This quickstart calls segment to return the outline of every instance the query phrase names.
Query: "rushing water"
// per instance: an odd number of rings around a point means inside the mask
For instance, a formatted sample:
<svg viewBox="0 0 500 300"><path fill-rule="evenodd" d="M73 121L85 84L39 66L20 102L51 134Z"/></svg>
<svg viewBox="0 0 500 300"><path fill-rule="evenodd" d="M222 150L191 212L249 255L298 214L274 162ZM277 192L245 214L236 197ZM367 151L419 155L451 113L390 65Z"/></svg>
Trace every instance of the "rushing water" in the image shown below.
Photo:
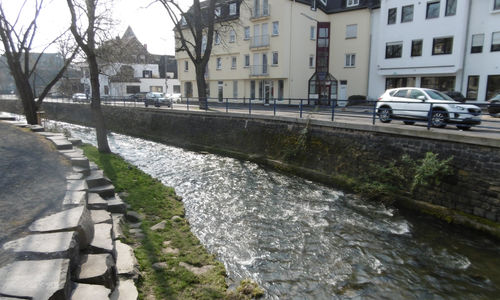
<svg viewBox="0 0 500 300"><path fill-rule="evenodd" d="M209 251L214 252L225 265L230 279L236 281L242 278L252 278L264 288L268 299L494 299L500 297L500 244L478 234L443 224L425 216L417 216L363 200L355 196L303 179L271 171L252 163L210 154L202 154L118 134L110 134L109 141L112 151L164 183L175 188L177 193L183 197L187 217L194 232ZM87 128L64 124L74 136L90 143L95 141L93 131Z"/></svg>

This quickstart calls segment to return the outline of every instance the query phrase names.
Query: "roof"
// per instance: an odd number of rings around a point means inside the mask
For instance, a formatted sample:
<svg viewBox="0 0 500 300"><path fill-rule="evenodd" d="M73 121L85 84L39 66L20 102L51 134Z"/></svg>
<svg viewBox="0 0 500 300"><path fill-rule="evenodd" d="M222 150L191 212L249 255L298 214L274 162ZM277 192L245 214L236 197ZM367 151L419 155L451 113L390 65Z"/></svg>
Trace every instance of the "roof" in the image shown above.
<svg viewBox="0 0 500 300"><path fill-rule="evenodd" d="M354 10L370 8L380 8L380 0L359 0L359 5L350 7L347 7L347 0L325 0L327 4L326 6L319 0L290 0L300 3L308 5L312 7L314 2L316 2L316 7L326 13L329 14L337 13Z"/></svg>

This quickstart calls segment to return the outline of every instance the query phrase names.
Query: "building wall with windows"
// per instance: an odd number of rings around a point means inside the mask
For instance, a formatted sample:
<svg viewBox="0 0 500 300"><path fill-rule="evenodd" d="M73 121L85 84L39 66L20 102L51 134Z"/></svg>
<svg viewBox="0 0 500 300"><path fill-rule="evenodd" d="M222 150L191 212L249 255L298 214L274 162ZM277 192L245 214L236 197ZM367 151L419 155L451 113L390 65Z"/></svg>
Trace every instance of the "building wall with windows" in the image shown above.
<svg viewBox="0 0 500 300"><path fill-rule="evenodd" d="M312 1L268 0L248 0L237 7L239 18L224 28L218 26L205 78L209 87L209 97L214 98L248 98L267 99L308 98L308 81L315 72L317 22L330 22L330 73L339 80L346 83L342 97L346 98L350 95L367 95L368 64L370 44L370 10L360 6L360 1L349 3L353 6L343 12L329 13L324 9L314 9ZM182 95L197 97L195 69L193 64L185 52L176 52ZM259 11L254 10L258 1ZM336 92L332 99L339 97ZM228 0L225 5L234 3ZM316 1L317 5L321 5L320 1ZM222 13L229 10L221 9Z"/></svg>
<svg viewBox="0 0 500 300"><path fill-rule="evenodd" d="M471 0L430 0L426 1L406 0L387 0L381 2L380 8L375 14L372 30L372 46L369 88L369 94L370 98L376 98L388 88L403 86L413 86L434 88L440 90L463 90L461 85L463 74L467 27Z"/></svg>
<svg viewBox="0 0 500 300"><path fill-rule="evenodd" d="M468 101L472 101L483 102L493 97L496 93L500 93L500 0L484 0L482 1L471 1L471 11L467 42L465 62L465 71L462 86L462 92Z"/></svg>

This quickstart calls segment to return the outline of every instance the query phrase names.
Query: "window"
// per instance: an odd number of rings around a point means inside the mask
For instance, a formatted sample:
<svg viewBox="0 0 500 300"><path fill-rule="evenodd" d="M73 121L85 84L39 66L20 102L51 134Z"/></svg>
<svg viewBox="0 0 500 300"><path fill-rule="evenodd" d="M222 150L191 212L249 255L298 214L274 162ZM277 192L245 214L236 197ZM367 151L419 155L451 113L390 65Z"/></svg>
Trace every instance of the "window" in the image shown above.
<svg viewBox="0 0 500 300"><path fill-rule="evenodd" d="M250 27L246 26L248 27L244 27L244 38L245 40L249 40L250 38Z"/></svg>
<svg viewBox="0 0 500 300"><path fill-rule="evenodd" d="M190 82L186 82L184 86L184 91L185 97L192 97L193 93L192 87L192 83Z"/></svg>
<svg viewBox="0 0 500 300"><path fill-rule="evenodd" d="M349 7L358 6L359 4L359 0L347 0L346 6Z"/></svg>
<svg viewBox="0 0 500 300"><path fill-rule="evenodd" d="M181 25L183 26L187 25L187 24L186 20L184 16L182 16L181 19Z"/></svg>
<svg viewBox="0 0 500 300"><path fill-rule="evenodd" d="M315 67L314 60L314 55L310 55L309 60L309 66L310 68L314 68Z"/></svg>
<svg viewBox="0 0 500 300"><path fill-rule="evenodd" d="M279 23L280 22L276 21L272 23L272 35L279 35Z"/></svg>
<svg viewBox="0 0 500 300"><path fill-rule="evenodd" d="M482 53L483 49L484 38L484 34L474 34L472 36L471 53Z"/></svg>
<svg viewBox="0 0 500 300"><path fill-rule="evenodd" d="M188 61L185 61L184 64L184 71L188 71L189 69L189 65Z"/></svg>
<svg viewBox="0 0 500 300"><path fill-rule="evenodd" d="M222 60L219 56L217 59L216 57L216 68L217 70L221 70L222 68Z"/></svg>
<svg viewBox="0 0 500 300"><path fill-rule="evenodd" d="M357 24L352 24L354 25L347 25L346 28L346 39L356 38L357 36Z"/></svg>
<svg viewBox="0 0 500 300"><path fill-rule="evenodd" d="M140 91L140 86L126 86L126 93L128 94L132 94L139 93Z"/></svg>
<svg viewBox="0 0 500 300"><path fill-rule="evenodd" d="M231 16L236 15L237 9L237 3L230 3L229 6L229 15Z"/></svg>
<svg viewBox="0 0 500 300"><path fill-rule="evenodd" d="M345 57L345 67L355 67L355 54L346 54Z"/></svg>
<svg viewBox="0 0 500 300"><path fill-rule="evenodd" d="M220 17L221 15L221 7L216 7L214 11L214 13L216 17Z"/></svg>
<svg viewBox="0 0 500 300"><path fill-rule="evenodd" d="M390 43L386 43L386 50L385 57L386 59L391 58L398 58L402 57L402 49L403 45L402 42L392 42Z"/></svg>
<svg viewBox="0 0 500 300"><path fill-rule="evenodd" d="M152 71L150 70L143 70L143 78L152 78Z"/></svg>
<svg viewBox="0 0 500 300"><path fill-rule="evenodd" d="M386 84L385 88L388 89L402 87L415 87L416 79L415 77L397 77L395 78L386 78Z"/></svg>
<svg viewBox="0 0 500 300"><path fill-rule="evenodd" d="M414 89L411 89L409 94L409 98L414 99L418 99L423 96L424 98L425 99L426 99L425 95L422 91Z"/></svg>
<svg viewBox="0 0 500 300"><path fill-rule="evenodd" d="M204 53L206 49L207 43L207 39L206 35L203 35L202 38L202 42L201 49L202 53Z"/></svg>
<svg viewBox="0 0 500 300"><path fill-rule="evenodd" d="M250 65L250 55L245 55L244 58L244 67L249 67Z"/></svg>
<svg viewBox="0 0 500 300"><path fill-rule="evenodd" d="M284 80L278 80L278 99L281 100L283 99L284 91Z"/></svg>
<svg viewBox="0 0 500 300"><path fill-rule="evenodd" d="M444 76L442 77L422 77L421 80L421 87L423 88L427 88L434 89L440 91L451 91L455 90L455 83L456 77L454 76Z"/></svg>
<svg viewBox="0 0 500 300"><path fill-rule="evenodd" d="M474 75L476 76L468 76L468 82L467 86L466 99L469 100L477 100L478 87L479 83L479 76Z"/></svg>
<svg viewBox="0 0 500 300"><path fill-rule="evenodd" d="M403 89L398 91L394 94L394 97L406 98L409 90L407 89Z"/></svg>
<svg viewBox="0 0 500 300"><path fill-rule="evenodd" d="M412 5L402 6L401 23L414 21L413 20L413 16L414 6Z"/></svg>
<svg viewBox="0 0 500 300"><path fill-rule="evenodd" d="M173 88L173 93L181 93L181 89L180 85L174 85Z"/></svg>
<svg viewBox="0 0 500 300"><path fill-rule="evenodd" d="M494 1L493 6L493 10L500 10L500 0L494 0L493 3Z"/></svg>
<svg viewBox="0 0 500 300"><path fill-rule="evenodd" d="M234 43L236 39L236 34L234 30L231 30L229 34L229 41L230 43Z"/></svg>
<svg viewBox="0 0 500 300"><path fill-rule="evenodd" d="M325 6L327 6L327 0L320 0L321 3Z"/></svg>
<svg viewBox="0 0 500 300"><path fill-rule="evenodd" d="M398 8L390 8L388 11L388 24L394 24L396 23L397 9Z"/></svg>
<svg viewBox="0 0 500 300"><path fill-rule="evenodd" d="M500 51L500 31L498 32L493 32L492 35L492 39L491 50L492 52L496 51Z"/></svg>
<svg viewBox="0 0 500 300"><path fill-rule="evenodd" d="M238 96L238 82L239 81L235 80L233 82L233 98L237 98Z"/></svg>
<svg viewBox="0 0 500 300"><path fill-rule="evenodd" d="M237 60L236 56L232 56L231 61L231 69L236 69L237 65Z"/></svg>
<svg viewBox="0 0 500 300"><path fill-rule="evenodd" d="M150 86L150 92L156 92L163 93L163 86Z"/></svg>
<svg viewBox="0 0 500 300"><path fill-rule="evenodd" d="M411 55L412 57L421 56L422 56L422 50L423 40L413 40L412 42Z"/></svg>
<svg viewBox="0 0 500 300"><path fill-rule="evenodd" d="M310 38L311 40L315 40L316 30L315 26L311 26L310 29Z"/></svg>
<svg viewBox="0 0 500 300"><path fill-rule="evenodd" d="M486 98L487 100L493 98L500 90L500 75L489 75L487 81L487 89Z"/></svg>
<svg viewBox="0 0 500 300"><path fill-rule="evenodd" d="M250 83L250 99L255 99L255 89L256 85L254 80L253 79Z"/></svg>
<svg viewBox="0 0 500 300"><path fill-rule="evenodd" d="M279 60L278 53L279 52L273 52L272 55L272 65L278 65Z"/></svg>
<svg viewBox="0 0 500 300"><path fill-rule="evenodd" d="M432 55L441 55L450 54L452 53L453 43L453 37L449 37L445 38L434 38L433 42L433 46Z"/></svg>
<svg viewBox="0 0 500 300"><path fill-rule="evenodd" d="M457 0L447 0L446 3L445 17L446 16L452 16L456 15L457 4Z"/></svg>
<svg viewBox="0 0 500 300"><path fill-rule="evenodd" d="M222 42L221 41L220 35L217 31L215 34L215 44L218 45Z"/></svg>
<svg viewBox="0 0 500 300"><path fill-rule="evenodd" d="M437 2L429 2L427 3L426 18L429 19L433 18L437 18L439 17L440 7L440 3L439 1Z"/></svg>

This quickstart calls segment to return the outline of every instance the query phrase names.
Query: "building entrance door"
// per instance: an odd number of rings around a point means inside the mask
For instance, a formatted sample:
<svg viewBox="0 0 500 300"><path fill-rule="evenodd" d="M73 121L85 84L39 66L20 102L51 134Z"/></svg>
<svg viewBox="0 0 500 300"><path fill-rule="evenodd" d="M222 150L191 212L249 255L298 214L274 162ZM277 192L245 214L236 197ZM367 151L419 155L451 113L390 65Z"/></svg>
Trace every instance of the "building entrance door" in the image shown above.
<svg viewBox="0 0 500 300"><path fill-rule="evenodd" d="M218 83L218 100L219 102L223 102L223 83L224 82L220 81Z"/></svg>
<svg viewBox="0 0 500 300"><path fill-rule="evenodd" d="M265 105L269 105L269 101L273 96L273 88L272 81L264 81L264 103Z"/></svg>

